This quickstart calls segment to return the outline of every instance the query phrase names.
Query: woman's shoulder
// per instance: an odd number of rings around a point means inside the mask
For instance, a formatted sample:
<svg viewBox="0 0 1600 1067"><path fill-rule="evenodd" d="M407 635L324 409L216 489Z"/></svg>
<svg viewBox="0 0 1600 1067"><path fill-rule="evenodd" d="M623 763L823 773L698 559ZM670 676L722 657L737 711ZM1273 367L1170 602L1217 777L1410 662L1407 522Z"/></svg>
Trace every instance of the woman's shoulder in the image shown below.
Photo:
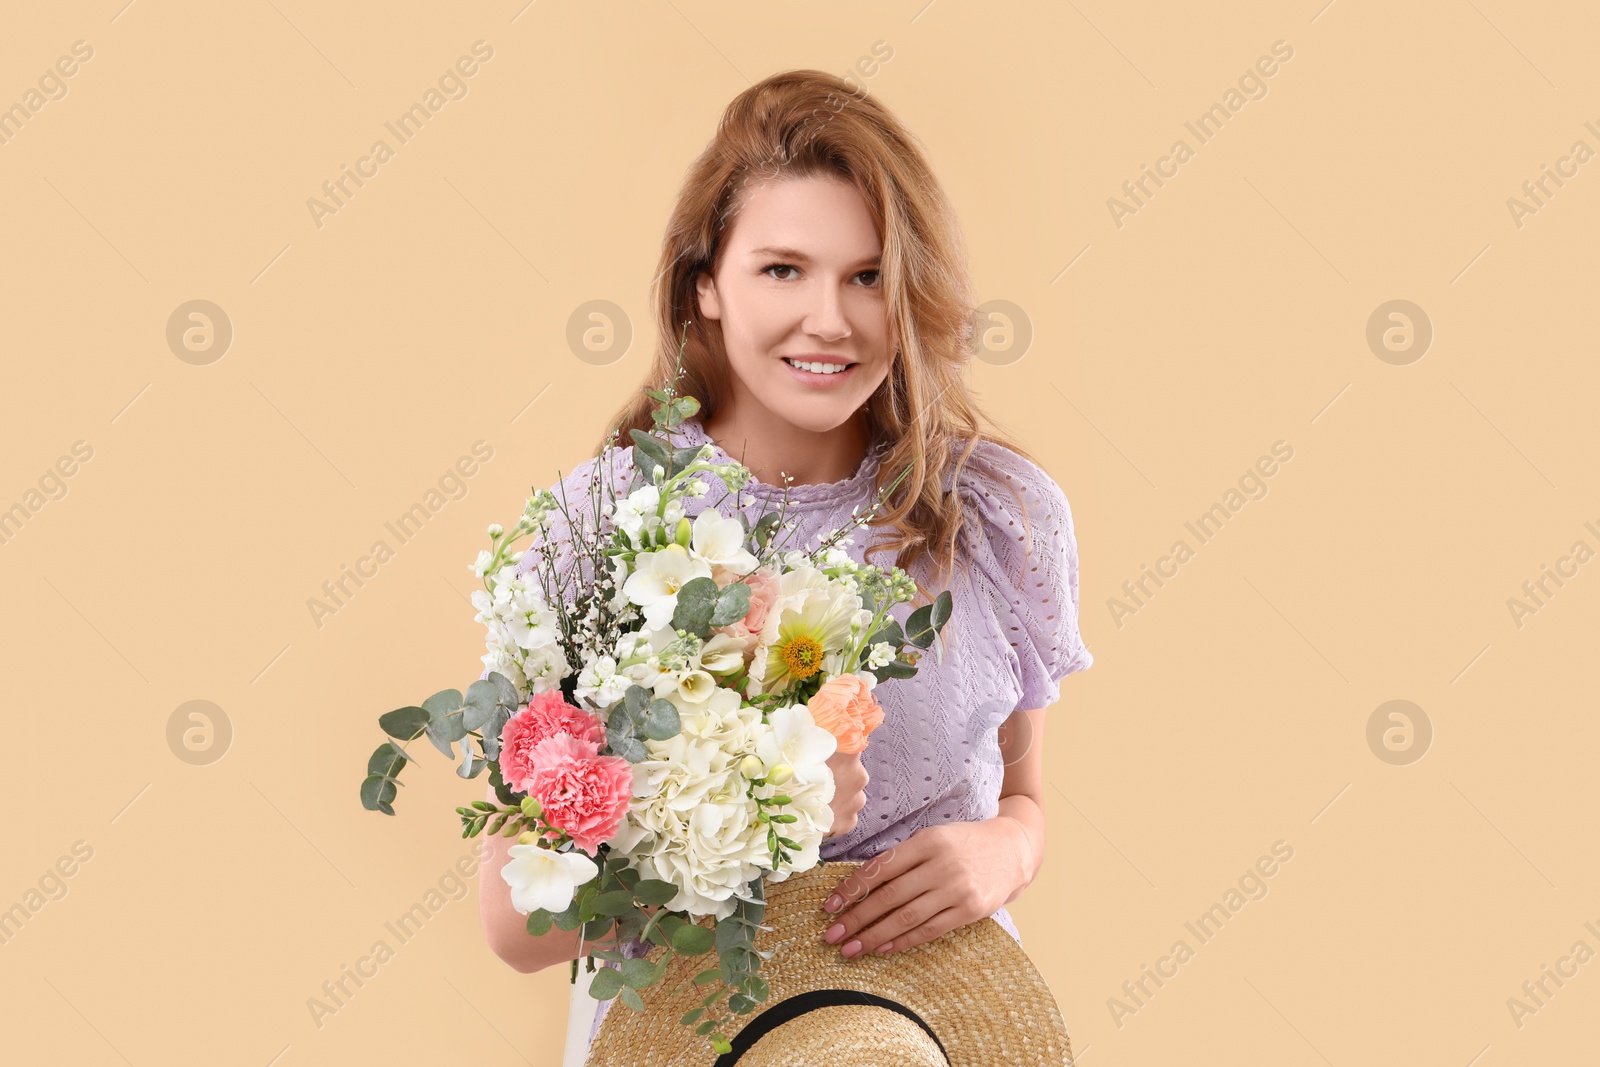
<svg viewBox="0 0 1600 1067"><path fill-rule="evenodd" d="M1071 508L1063 488L1038 463L1009 447L990 440L978 440L955 479L955 490L966 510L962 529L978 571L986 577L1002 615L1002 628L1017 657L1023 707L1042 709L1059 698L1059 680L1093 663L1078 628L1079 558Z"/></svg>
<svg viewBox="0 0 1600 1067"><path fill-rule="evenodd" d="M951 487L968 511L968 516L982 526L985 541L994 549L1009 548L1012 542L1026 543L1041 536L1072 537L1072 510L1064 490L1050 473L1032 459L1002 443L979 438L956 473L947 476L947 489Z"/></svg>

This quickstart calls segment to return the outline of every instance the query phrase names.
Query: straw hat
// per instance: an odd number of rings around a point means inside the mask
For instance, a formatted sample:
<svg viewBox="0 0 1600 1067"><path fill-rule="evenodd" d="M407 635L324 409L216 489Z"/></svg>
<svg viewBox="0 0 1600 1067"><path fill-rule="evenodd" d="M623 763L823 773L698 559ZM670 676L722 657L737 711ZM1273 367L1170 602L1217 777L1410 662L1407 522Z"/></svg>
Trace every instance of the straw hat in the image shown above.
<svg viewBox="0 0 1600 1067"><path fill-rule="evenodd" d="M693 976L717 964L714 954L673 958L660 982L643 991L644 1012L615 1002L607 1012L591 1045L585 1067L960 1067L1060 1067L1073 1062L1068 1036L1052 993L1018 943L990 916L898 953L844 959L821 935L834 919L821 906L843 878L863 863L832 861L766 887L766 908L754 948L771 953L758 972L769 984L769 996L747 1015L732 1014L722 1031L734 1050L718 1057L707 1038L679 1020L702 1002L710 987L693 985ZM646 959L658 963L666 949L653 943Z"/></svg>

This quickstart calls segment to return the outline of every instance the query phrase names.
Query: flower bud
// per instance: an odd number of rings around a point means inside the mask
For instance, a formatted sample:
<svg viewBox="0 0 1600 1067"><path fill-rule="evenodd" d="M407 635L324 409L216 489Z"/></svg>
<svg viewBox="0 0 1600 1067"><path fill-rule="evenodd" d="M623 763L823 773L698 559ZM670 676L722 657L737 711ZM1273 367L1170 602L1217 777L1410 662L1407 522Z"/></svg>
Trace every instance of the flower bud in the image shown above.
<svg viewBox="0 0 1600 1067"><path fill-rule="evenodd" d="M675 540L677 544L683 547L687 547L691 544L692 526L687 518L680 518L675 531Z"/></svg>
<svg viewBox="0 0 1600 1067"><path fill-rule="evenodd" d="M492 523L487 527L487 532L490 537L497 539L504 533L504 529L502 525L498 523Z"/></svg>
<svg viewBox="0 0 1600 1067"><path fill-rule="evenodd" d="M767 776L767 783L773 785L782 785L788 782L793 776L793 769L788 763L779 763L770 770Z"/></svg>
<svg viewBox="0 0 1600 1067"><path fill-rule="evenodd" d="M521 802L520 807L523 814L529 818L535 818L542 814L542 803L535 797L530 795L525 797Z"/></svg>
<svg viewBox="0 0 1600 1067"><path fill-rule="evenodd" d="M740 770L744 777L754 780L762 778L765 767L763 761L758 757L752 754L744 757L740 764Z"/></svg>
<svg viewBox="0 0 1600 1067"><path fill-rule="evenodd" d="M536 844L539 839L539 834L534 831L526 831L518 836L517 840L517 844L522 845L529 845Z"/></svg>

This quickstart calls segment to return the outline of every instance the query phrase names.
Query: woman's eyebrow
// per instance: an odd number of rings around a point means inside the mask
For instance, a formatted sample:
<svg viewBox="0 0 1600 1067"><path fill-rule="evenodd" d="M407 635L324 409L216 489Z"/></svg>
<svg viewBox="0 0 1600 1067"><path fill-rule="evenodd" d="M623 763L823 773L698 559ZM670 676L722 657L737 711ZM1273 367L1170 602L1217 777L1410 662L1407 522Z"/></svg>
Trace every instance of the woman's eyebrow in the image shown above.
<svg viewBox="0 0 1600 1067"><path fill-rule="evenodd" d="M755 256L770 255L807 263L812 261L810 256L800 250L778 246L768 246L750 250L750 255ZM859 260L855 266L878 265L881 261L881 253L876 255Z"/></svg>

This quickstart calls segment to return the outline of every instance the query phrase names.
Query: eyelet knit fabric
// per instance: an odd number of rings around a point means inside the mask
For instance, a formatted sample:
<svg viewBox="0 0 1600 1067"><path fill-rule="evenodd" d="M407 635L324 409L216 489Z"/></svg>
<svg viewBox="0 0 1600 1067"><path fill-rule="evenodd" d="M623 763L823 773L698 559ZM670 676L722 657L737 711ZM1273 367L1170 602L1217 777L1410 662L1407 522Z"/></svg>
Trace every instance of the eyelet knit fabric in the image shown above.
<svg viewBox="0 0 1600 1067"><path fill-rule="evenodd" d="M953 822L986 820L997 815L1004 770L997 729L1015 711L1045 708L1059 699L1061 679L1094 663L1078 628L1079 562L1070 507L1064 493L1047 473L1014 451L980 440L957 477L945 476L944 488L957 493L969 523L958 541L971 566L957 565L947 582L953 610L936 646L922 653L915 678L890 680L873 691L885 714L861 758L870 778L855 830L824 842L820 852L825 860L864 861L904 842L921 828ZM790 486L785 517L795 529L777 534L785 548L810 549L875 497L884 447L871 448L854 474L837 482ZM631 448L616 448L603 460L589 459L551 488L583 528L573 531L558 517L552 536L593 538L590 493L595 470L606 461L619 496L632 484ZM750 521L783 504L783 489L752 479L739 493ZM709 505L729 514L738 504L714 475L702 474L710 489L703 497L684 499L685 514L691 519ZM853 531L846 551L857 560L891 567L894 554L866 548L883 533L864 526ZM670 432L674 447L711 444L720 463L734 459L709 437L697 415ZM589 569L568 547L558 556L557 573ZM931 598L941 590L928 582L933 569L925 562L910 572ZM1003 906L992 917L1021 943L1010 913ZM613 1000L600 1003L590 1035L591 1041ZM901 603L890 611L903 624L913 607ZM645 955L648 946L634 944L625 950L630 957ZM522 557L524 570L536 561L532 553Z"/></svg>

